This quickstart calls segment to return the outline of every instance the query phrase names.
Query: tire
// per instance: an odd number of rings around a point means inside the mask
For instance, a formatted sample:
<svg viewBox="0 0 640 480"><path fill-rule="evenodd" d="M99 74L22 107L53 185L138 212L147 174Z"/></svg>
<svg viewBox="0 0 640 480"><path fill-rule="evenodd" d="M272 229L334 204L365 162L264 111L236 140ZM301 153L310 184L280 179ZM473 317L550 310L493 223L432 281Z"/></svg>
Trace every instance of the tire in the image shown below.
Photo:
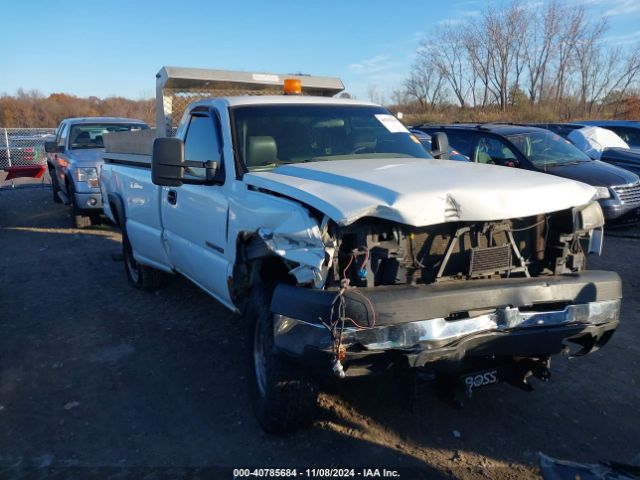
<svg viewBox="0 0 640 480"><path fill-rule="evenodd" d="M139 290L150 291L158 290L167 282L168 274L154 268L140 264L134 259L132 248L124 231L122 241L125 272L130 283Z"/></svg>
<svg viewBox="0 0 640 480"><path fill-rule="evenodd" d="M273 339L273 315L269 312L270 294L263 287L254 287L250 294L245 316L248 332L247 352L248 374L251 400L254 412L260 425L265 432L279 434L291 432L305 427L311 424L315 417L317 408L318 386L306 374L274 350Z"/></svg>
<svg viewBox="0 0 640 480"><path fill-rule="evenodd" d="M74 189L71 181L67 181L67 190L70 197L71 202L72 214L73 219L75 228L82 229L90 227L92 223L91 217L82 213L78 206L76 202Z"/></svg>
<svg viewBox="0 0 640 480"><path fill-rule="evenodd" d="M51 179L52 193L52 199L54 203L62 203L62 201L58 194L60 190L60 189L57 177L55 172L55 168L49 168L49 174Z"/></svg>

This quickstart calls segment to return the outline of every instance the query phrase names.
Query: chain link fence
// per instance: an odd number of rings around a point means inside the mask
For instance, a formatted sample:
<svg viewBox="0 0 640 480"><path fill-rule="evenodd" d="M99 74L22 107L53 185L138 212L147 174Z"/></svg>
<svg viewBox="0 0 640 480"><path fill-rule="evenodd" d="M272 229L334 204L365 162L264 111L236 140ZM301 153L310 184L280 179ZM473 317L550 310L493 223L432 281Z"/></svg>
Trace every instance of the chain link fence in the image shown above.
<svg viewBox="0 0 640 480"><path fill-rule="evenodd" d="M30 185L46 183L50 182L47 172L39 178L24 176L29 174L29 167L46 166L46 155L44 147L44 143L55 139L56 128L10 128L0 127L0 187L14 187L20 185ZM37 171L36 167L31 171Z"/></svg>

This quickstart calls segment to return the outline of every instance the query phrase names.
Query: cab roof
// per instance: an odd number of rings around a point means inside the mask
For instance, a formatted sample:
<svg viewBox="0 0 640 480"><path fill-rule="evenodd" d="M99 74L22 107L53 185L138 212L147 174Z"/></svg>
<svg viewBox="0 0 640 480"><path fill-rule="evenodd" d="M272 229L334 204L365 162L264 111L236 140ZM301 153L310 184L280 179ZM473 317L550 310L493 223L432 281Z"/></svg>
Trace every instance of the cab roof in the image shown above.
<svg viewBox="0 0 640 480"><path fill-rule="evenodd" d="M73 117L71 118L67 118L63 120L64 122L80 124L81 123L87 124L98 123L132 123L148 125L143 120L131 118L121 117Z"/></svg>
<svg viewBox="0 0 640 480"><path fill-rule="evenodd" d="M225 100L230 107L256 105L285 105L289 104L328 105L337 105L370 106L376 107L380 106L371 102L351 99L313 96L295 95L266 95L254 96L249 95L245 96L239 96L221 97L201 100L193 103L193 105L211 105L217 100Z"/></svg>

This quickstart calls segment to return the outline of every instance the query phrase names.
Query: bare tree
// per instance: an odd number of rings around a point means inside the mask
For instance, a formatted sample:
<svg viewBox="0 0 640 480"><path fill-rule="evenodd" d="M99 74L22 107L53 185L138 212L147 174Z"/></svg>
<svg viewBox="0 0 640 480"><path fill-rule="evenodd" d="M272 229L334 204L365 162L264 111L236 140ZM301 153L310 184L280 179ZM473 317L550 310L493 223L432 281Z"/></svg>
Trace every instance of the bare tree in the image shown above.
<svg viewBox="0 0 640 480"><path fill-rule="evenodd" d="M623 105L632 93L638 91L640 80L640 44L634 49L619 49L608 44L603 37L607 27L606 18L594 20L583 5L570 4L557 0L550 0L541 6L523 3L525 0L512 0L506 8L496 9L491 4L478 16L471 16L461 22L449 23L421 42L416 61L403 85L405 93L424 110L448 99L449 91L460 107L498 105L502 111L519 108L525 105L540 105L552 101L557 114L598 114L614 105Z"/></svg>
<svg viewBox="0 0 640 480"><path fill-rule="evenodd" d="M524 10L517 2L513 2L507 10L497 11L490 5L484 13L482 19L482 26L486 33L489 47L489 81L496 93L499 106L502 110L506 110L510 85L511 81L518 82L521 71L522 58L518 58L522 48L525 26L525 17Z"/></svg>
<svg viewBox="0 0 640 480"><path fill-rule="evenodd" d="M457 100L461 107L465 107L467 103L468 83L469 64L467 59L464 36L458 29L451 26L446 26L439 30L433 38L426 40L422 42L421 49L425 54L430 56L433 66L450 86Z"/></svg>
<svg viewBox="0 0 640 480"><path fill-rule="evenodd" d="M574 67L574 51L575 47L587 26L585 10L583 6L574 6L563 11L560 20L559 29L561 33L559 36L556 48L557 52L556 61L556 69L553 87L555 104L559 105L560 100L564 98L570 78L571 72Z"/></svg>
<svg viewBox="0 0 640 480"><path fill-rule="evenodd" d="M383 105L385 102L384 94L377 85L369 85L367 88L367 97L371 102Z"/></svg>
<svg viewBox="0 0 640 480"><path fill-rule="evenodd" d="M545 86L545 81L550 62L554 57L560 31L560 18L566 9L560 7L558 0L551 0L541 13L532 12L530 24L524 39L524 47L523 54L527 72L527 88L531 105L542 98Z"/></svg>
<svg viewBox="0 0 640 480"><path fill-rule="evenodd" d="M429 50L419 50L418 56L411 69L409 77L404 81L404 88L407 95L416 101L423 109L432 108L442 100L444 77L441 68L434 64Z"/></svg>
<svg viewBox="0 0 640 480"><path fill-rule="evenodd" d="M606 20L602 19L595 24L583 26L573 47L577 64L579 100L583 113L591 113L593 103L596 99L611 81L611 68L619 61L620 51L616 49L605 53L610 59L606 60L601 41L606 29Z"/></svg>
<svg viewBox="0 0 640 480"><path fill-rule="evenodd" d="M489 66L489 45L483 31L476 24L469 22L465 29L464 40L467 55L472 72L472 76L471 87L474 107L479 105L484 108L488 103L490 94L495 98L497 98L496 92L491 88L489 80L490 67Z"/></svg>
<svg viewBox="0 0 640 480"><path fill-rule="evenodd" d="M605 97L609 97L613 95L614 92L617 92L619 98L624 98L627 94L635 82L636 84L640 74L640 44L637 44L633 50L631 51L619 72L618 78L605 95ZM614 115L618 113L618 108L621 102L617 101Z"/></svg>

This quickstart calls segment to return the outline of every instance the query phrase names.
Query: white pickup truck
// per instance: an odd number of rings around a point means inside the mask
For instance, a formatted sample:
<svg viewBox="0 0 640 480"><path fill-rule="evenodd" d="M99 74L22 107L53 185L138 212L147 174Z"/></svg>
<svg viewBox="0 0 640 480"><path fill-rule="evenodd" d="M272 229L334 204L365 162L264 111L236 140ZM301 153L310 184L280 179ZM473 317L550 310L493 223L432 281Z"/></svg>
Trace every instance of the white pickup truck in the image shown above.
<svg viewBox="0 0 640 480"><path fill-rule="evenodd" d="M561 178L521 170L433 159L395 117L382 107L363 101L330 98L343 88L338 79L298 76L288 86L314 95L261 95L219 96L227 90L263 94L282 89L282 75L163 68L158 75L158 130L105 135L106 154L100 177L105 212L122 230L126 272L131 283L142 290L158 288L167 274L182 274L230 309L243 315L248 328L247 351L254 411L266 432L288 431L309 424L316 408L318 375L327 374L342 378L398 369L449 382L453 390L469 395L477 388L503 380L529 389L528 376L547 380L552 354L584 355L605 344L618 326L622 285L616 272L586 270L586 254L600 251L604 219L593 187ZM183 88L201 93L206 86L217 97L188 104L174 138L167 135ZM445 147L445 137L434 140Z"/></svg>

